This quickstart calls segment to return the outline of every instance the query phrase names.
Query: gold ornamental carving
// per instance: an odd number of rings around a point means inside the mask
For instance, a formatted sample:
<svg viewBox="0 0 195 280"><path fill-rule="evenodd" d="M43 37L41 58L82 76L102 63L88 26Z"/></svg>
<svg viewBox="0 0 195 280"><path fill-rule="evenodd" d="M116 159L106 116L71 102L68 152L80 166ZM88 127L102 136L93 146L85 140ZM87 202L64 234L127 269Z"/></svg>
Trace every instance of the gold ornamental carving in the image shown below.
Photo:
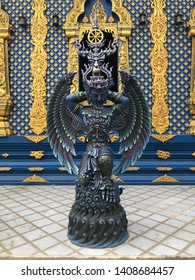
<svg viewBox="0 0 195 280"><path fill-rule="evenodd" d="M94 23L93 22L93 20L95 17L96 15L99 24L101 27L101 23L105 23L107 20L107 14L105 12L104 7L100 1L101 0L97 0L93 7L92 6L92 11L90 15L90 22Z"/></svg>
<svg viewBox="0 0 195 280"><path fill-rule="evenodd" d="M32 130L36 135L40 135L41 133L45 132L46 126L46 106L45 102L46 96L46 84L45 79L47 67L47 54L44 48L46 42L45 42L47 34L47 20L43 13L46 9L46 5L44 0L34 0L32 7L34 11L34 14L31 20L31 28L32 42L34 46L33 51L31 55L31 71L33 79L31 96L32 100L32 106L30 112L30 126Z"/></svg>
<svg viewBox="0 0 195 280"><path fill-rule="evenodd" d="M11 170L13 168L7 167L0 167L0 172L7 172Z"/></svg>
<svg viewBox="0 0 195 280"><path fill-rule="evenodd" d="M140 170L140 168L138 167L130 167L126 170L128 171L132 171L131 172Z"/></svg>
<svg viewBox="0 0 195 280"><path fill-rule="evenodd" d="M8 158L10 155L7 153L5 153L1 155L5 158Z"/></svg>
<svg viewBox="0 0 195 280"><path fill-rule="evenodd" d="M31 157L35 157L35 159L41 159L44 155L44 151L31 151L30 154Z"/></svg>
<svg viewBox="0 0 195 280"><path fill-rule="evenodd" d="M163 171L164 172L173 170L173 168L169 167L157 167L156 169L159 171Z"/></svg>
<svg viewBox="0 0 195 280"><path fill-rule="evenodd" d="M195 135L195 7L191 12L190 19L188 23L187 22L188 32L188 36L192 38L192 49L191 68L191 74L190 89L190 93L189 106L190 112L192 116L192 121L191 119L188 131L189 134Z"/></svg>
<svg viewBox="0 0 195 280"><path fill-rule="evenodd" d="M40 167L29 167L28 170L32 172L40 172L44 170L44 168Z"/></svg>
<svg viewBox="0 0 195 280"><path fill-rule="evenodd" d="M68 170L64 167L59 167L58 169L63 172L66 172Z"/></svg>
<svg viewBox="0 0 195 280"><path fill-rule="evenodd" d="M154 131L160 134L164 133L167 129L169 125L169 111L167 103L166 104L167 98L167 90L166 79L168 63L168 55L164 45L166 41L167 23L167 19L165 14L163 10L166 5L166 0L151 0L151 5L154 10L150 18L150 30L152 38L153 48L151 52L151 64L153 80L152 87L152 97L153 101L152 114L152 124Z"/></svg>
<svg viewBox="0 0 195 280"><path fill-rule="evenodd" d="M154 134L151 136L155 139L160 141L164 143L165 142L170 140L174 138L176 135L160 135Z"/></svg>
<svg viewBox="0 0 195 280"><path fill-rule="evenodd" d="M157 154L158 158L166 160L167 159L171 157L171 155L168 151L158 150L157 151L156 156Z"/></svg>
<svg viewBox="0 0 195 280"><path fill-rule="evenodd" d="M3 10L2 11L1 2L0 0L0 137L5 137L11 135L12 133L9 121L9 117L12 104L11 100L10 91L9 79L8 60L8 40L11 39L10 30L9 18L7 13Z"/></svg>
<svg viewBox="0 0 195 280"><path fill-rule="evenodd" d="M84 35L92 31L93 20L95 15L98 19L98 23L101 30L112 34L113 38L118 40L119 69L129 72L129 64L128 43L128 39L130 36L132 28L132 22L128 11L122 4L122 0L112 0L112 12L118 16L119 20L118 22L114 22L114 18L110 15L108 16L105 12L105 10L100 0L97 0L92 8L92 10L89 19L85 15L85 6L86 0L75 0L73 8L71 9L66 18L66 21L64 27L66 36L69 40L68 61L68 72L72 71L77 73L73 79L73 83L71 87L71 93L77 92L79 90L79 86L78 79L79 81L78 72L79 68L78 61L78 55L75 46L75 40L81 41ZM82 24L78 22L78 17L84 13ZM123 90L122 89L122 85L119 79L119 91ZM101 34L95 34L97 35L101 37Z"/></svg>
<svg viewBox="0 0 195 280"><path fill-rule="evenodd" d="M44 179L34 174L34 175L29 177L22 181L22 182L27 183L45 183L49 182Z"/></svg>
<svg viewBox="0 0 195 280"><path fill-rule="evenodd" d="M153 181L155 183L174 183L179 182L179 181L172 177L165 174L165 175L158 178Z"/></svg>
<svg viewBox="0 0 195 280"><path fill-rule="evenodd" d="M112 179L116 181L117 182L124 182L122 179L117 176L113 174L112 177Z"/></svg>
<svg viewBox="0 0 195 280"><path fill-rule="evenodd" d="M26 136L24 137L31 141L37 144L38 143L46 139L48 137L46 136Z"/></svg>

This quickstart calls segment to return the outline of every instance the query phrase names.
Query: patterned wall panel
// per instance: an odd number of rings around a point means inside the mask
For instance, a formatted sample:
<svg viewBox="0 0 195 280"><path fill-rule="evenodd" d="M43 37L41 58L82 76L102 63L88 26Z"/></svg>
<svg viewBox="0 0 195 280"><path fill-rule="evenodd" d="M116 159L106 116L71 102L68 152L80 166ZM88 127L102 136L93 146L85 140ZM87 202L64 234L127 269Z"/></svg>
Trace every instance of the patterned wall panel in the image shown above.
<svg viewBox="0 0 195 280"><path fill-rule="evenodd" d="M24 14L26 17L29 24L32 15L31 0L27 0L23 1L22 0L12 1L6 0L2 1L2 5L3 9L7 12L10 18L10 25L11 23L14 29L12 37L14 38L9 42L9 60L10 82L10 91L13 103L13 108L11 112L10 119L10 123L14 134L19 134L23 135L30 131L29 123L30 95L31 78L30 69L30 56L32 47L31 42L30 30L29 25L25 30L19 26L19 15Z"/></svg>
<svg viewBox="0 0 195 280"><path fill-rule="evenodd" d="M29 125L30 105L30 96L32 80L30 70L30 56L33 47L31 43L31 39L29 23L33 14L32 7L32 0L3 0L3 9L9 14L10 22L14 27L13 40L9 42L9 56L10 80L11 94L13 102L13 109L11 113L10 122L14 134L19 135L31 134L31 130ZM191 41L188 37L184 25L177 27L174 24L174 16L177 11L182 11L184 22L188 21L190 13L193 7L193 1L189 0L184 1L180 0L173 1L167 0L165 11L167 15L168 24L167 41L166 46L169 57L169 61L167 81L168 91L168 104L170 112L170 126L166 133L181 134L186 133L190 120L190 115L187 102L189 97L190 87L190 70L191 48ZM129 10L134 26L129 44L129 49L131 73L137 77L145 93L150 108L152 107L151 92L152 80L150 62L150 54L152 46L149 25L149 21L152 11L150 0L124 0L124 6ZM66 72L67 62L67 53L68 43L65 37L63 27L67 14L73 5L73 1L69 0L64 1L61 0L57 1L47 1L47 9L45 13L48 20L48 30L47 43L45 47L48 55L48 66L46 79L47 93L47 103L54 87L59 77ZM143 27L139 26L139 15L142 10L147 14L147 25ZM26 29L22 29L19 25L19 14L23 14L27 17L28 25ZM58 13L60 20L60 25L59 29L55 29L52 25L52 17L54 13Z"/></svg>
<svg viewBox="0 0 195 280"><path fill-rule="evenodd" d="M183 0L172 1L168 0L166 10L168 27L167 34L167 49L169 57L168 74L167 78L168 94L168 102L170 113L170 127L168 131L169 133L178 134L182 134L187 132L188 126L190 122L191 116L189 111L189 107L188 103L190 91L190 77L191 55L191 39L187 35L187 31L185 28L185 24L189 21L190 12L194 5L194 1L189 0L181 1ZM179 27L174 24L174 17L177 12L182 12L184 24Z"/></svg>

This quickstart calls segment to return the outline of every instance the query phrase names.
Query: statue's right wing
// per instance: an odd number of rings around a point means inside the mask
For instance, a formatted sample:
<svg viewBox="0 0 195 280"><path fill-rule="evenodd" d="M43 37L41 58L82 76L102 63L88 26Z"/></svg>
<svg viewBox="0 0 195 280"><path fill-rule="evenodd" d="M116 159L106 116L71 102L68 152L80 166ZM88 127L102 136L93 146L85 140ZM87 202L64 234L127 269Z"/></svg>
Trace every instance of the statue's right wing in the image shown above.
<svg viewBox="0 0 195 280"><path fill-rule="evenodd" d="M71 72L66 74L64 78L59 81L56 86L49 103L47 114L47 128L48 138L50 145L53 150L54 155L58 158L59 162L66 167L68 172L71 173L78 174L78 168L74 161L72 156L77 154L75 152L74 146L76 139L77 134L82 128L82 122L81 118L72 112L71 112L66 103L66 97L70 92L70 87L75 74Z"/></svg>

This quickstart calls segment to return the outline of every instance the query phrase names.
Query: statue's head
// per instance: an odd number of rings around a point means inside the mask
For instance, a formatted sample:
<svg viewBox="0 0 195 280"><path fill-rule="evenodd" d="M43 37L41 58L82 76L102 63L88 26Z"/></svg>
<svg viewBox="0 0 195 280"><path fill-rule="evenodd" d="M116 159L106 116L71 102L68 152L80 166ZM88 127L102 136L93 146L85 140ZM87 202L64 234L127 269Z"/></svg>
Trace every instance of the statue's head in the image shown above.
<svg viewBox="0 0 195 280"><path fill-rule="evenodd" d="M109 68L108 65L110 63L105 63L105 57L115 53L117 49L115 40L111 43L110 43L108 47L104 47L105 43L105 39L100 43L94 44L87 42L87 48L83 45L76 41L76 45L79 56L80 55L87 58L89 64L85 65L85 70L82 70L82 77L84 89L86 90L88 101L91 104L95 106L101 106L106 102L108 93L110 87L113 83L112 72L112 68Z"/></svg>

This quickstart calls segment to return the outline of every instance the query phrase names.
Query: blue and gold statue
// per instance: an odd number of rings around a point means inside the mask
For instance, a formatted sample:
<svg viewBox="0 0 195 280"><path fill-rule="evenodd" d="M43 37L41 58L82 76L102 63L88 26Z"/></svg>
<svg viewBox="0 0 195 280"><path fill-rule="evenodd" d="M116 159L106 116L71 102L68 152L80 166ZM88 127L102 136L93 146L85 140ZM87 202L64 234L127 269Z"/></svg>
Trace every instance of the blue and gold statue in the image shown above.
<svg viewBox="0 0 195 280"><path fill-rule="evenodd" d="M124 71L120 71L121 78L123 86L123 93L114 92L109 89L113 83L112 70L109 66L109 63L105 63L105 58L108 58L117 51L117 42L113 39L106 47L104 39L101 43L93 44L87 41L87 46L79 42L75 42L79 56L87 58L87 64L82 72L82 79L84 90L70 95L70 87L75 73L67 73L57 84L54 93L51 98L48 109L47 121L48 125L47 130L50 144L55 156L57 157L60 163L66 167L69 173L77 174L75 202L70 212L69 217L68 236L71 242L79 246L94 248L114 247L126 241L128 237L126 213L120 203L120 196L122 192L122 188L111 178L112 174L125 172L130 165L131 167L141 155L149 139L151 126L150 123L149 111L144 96L135 79ZM81 132L85 133L87 141L86 150L83 155L79 169L75 163L72 155L76 155L74 146L77 136ZM110 145L110 138L111 132L117 132L120 137L120 148L119 152L122 156L121 161L114 168L114 155ZM89 106L82 105L84 101L88 101ZM112 101L112 105L107 105L106 101Z"/></svg>

